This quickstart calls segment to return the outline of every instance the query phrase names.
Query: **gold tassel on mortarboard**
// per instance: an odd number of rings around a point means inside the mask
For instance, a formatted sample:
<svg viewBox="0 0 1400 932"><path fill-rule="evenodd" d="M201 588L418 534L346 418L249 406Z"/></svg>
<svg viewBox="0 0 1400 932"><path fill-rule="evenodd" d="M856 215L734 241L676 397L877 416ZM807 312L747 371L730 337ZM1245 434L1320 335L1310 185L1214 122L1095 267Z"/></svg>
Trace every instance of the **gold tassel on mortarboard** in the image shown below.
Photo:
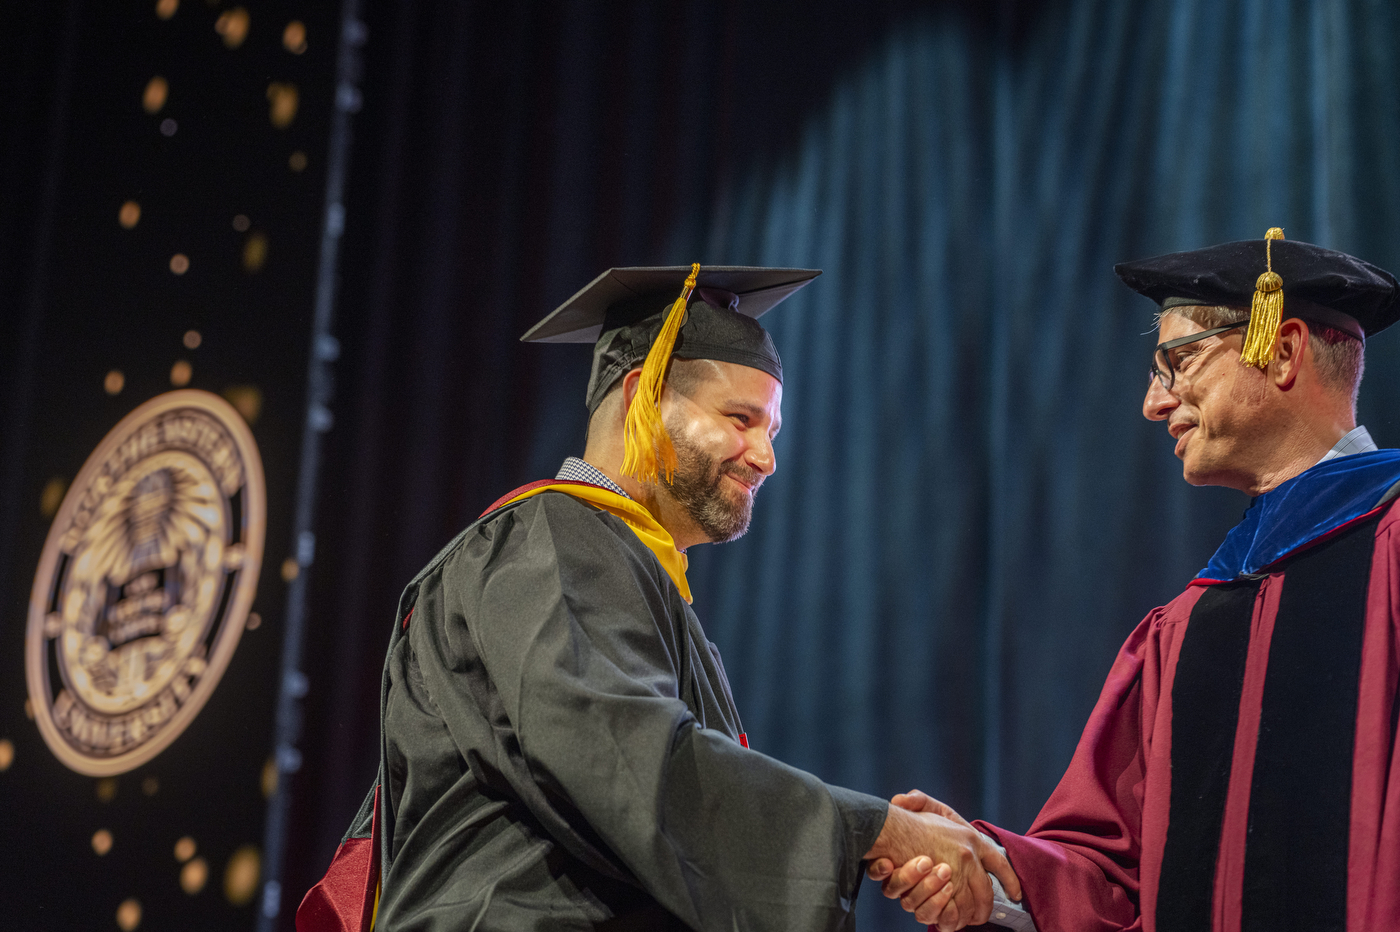
<svg viewBox="0 0 1400 932"><path fill-rule="evenodd" d="M690 297L696 285L700 264L694 263L679 298L674 302L644 362L637 391L625 418L623 474L644 482L655 482L663 472L667 482L671 481L676 465L676 455L672 442L661 418L660 404L666 373L683 321Z"/></svg>
<svg viewBox="0 0 1400 932"><path fill-rule="evenodd" d="M1266 271L1258 277L1252 303L1250 321L1240 359L1244 365L1257 367L1263 370L1273 360L1276 339L1282 319L1283 303L1283 283L1281 277L1271 269L1271 241L1284 239L1283 229L1274 227L1265 233L1266 251Z"/></svg>

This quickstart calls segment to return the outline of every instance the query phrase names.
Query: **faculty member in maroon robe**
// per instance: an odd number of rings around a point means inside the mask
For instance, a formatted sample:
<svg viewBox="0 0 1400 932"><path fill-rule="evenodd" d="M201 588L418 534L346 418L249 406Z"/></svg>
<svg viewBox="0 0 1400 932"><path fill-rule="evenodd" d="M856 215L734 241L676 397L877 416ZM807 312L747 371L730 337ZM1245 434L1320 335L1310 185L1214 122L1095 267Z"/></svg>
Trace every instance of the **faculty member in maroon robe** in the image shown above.
<svg viewBox="0 0 1400 932"><path fill-rule="evenodd" d="M1175 600L1149 613L1122 647L1063 779L1025 836L976 822L1005 848L1024 889L1024 906L1038 931L1251 932L1400 930L1400 751L1395 742L1400 672L1400 450L1378 449L1354 415L1365 341L1400 317L1395 277L1356 258L1283 237L1273 229L1266 238L1123 264L1115 269L1126 285L1159 303L1160 335L1142 413L1166 424L1188 483L1238 488L1256 499L1209 563ZM887 878L885 890L926 922L939 902L929 891L938 885L905 864ZM919 792L895 800L906 807L951 812ZM891 864L876 862L870 871L877 880L890 874Z"/></svg>

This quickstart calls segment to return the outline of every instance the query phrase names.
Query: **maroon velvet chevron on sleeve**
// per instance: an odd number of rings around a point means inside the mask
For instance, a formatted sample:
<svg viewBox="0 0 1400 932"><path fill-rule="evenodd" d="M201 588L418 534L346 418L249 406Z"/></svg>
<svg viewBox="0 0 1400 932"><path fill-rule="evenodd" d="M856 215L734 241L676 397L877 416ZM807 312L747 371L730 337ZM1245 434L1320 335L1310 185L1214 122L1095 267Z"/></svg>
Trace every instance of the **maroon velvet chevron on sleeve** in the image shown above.
<svg viewBox="0 0 1400 932"><path fill-rule="evenodd" d="M379 786L373 789L372 815L367 836L363 834L365 826L359 819L338 848L324 877L307 892L296 914L295 925L297 932L371 932L380 871L379 856L380 833L379 818Z"/></svg>

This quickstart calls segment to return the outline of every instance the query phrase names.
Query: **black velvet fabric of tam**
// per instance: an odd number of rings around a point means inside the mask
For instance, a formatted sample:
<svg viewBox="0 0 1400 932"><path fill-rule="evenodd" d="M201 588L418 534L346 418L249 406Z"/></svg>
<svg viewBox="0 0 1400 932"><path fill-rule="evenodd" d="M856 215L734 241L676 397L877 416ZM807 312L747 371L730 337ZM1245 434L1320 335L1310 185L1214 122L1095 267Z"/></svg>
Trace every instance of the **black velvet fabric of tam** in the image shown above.
<svg viewBox="0 0 1400 932"><path fill-rule="evenodd" d="M1284 317L1302 317L1353 331L1352 320L1368 338L1400 319L1400 285L1392 274L1353 256L1300 241L1276 240L1271 244L1272 268L1283 279ZM1266 242L1262 239L1234 242L1118 264L1114 270L1126 285L1163 306L1186 303L1250 308L1258 276L1266 271Z"/></svg>

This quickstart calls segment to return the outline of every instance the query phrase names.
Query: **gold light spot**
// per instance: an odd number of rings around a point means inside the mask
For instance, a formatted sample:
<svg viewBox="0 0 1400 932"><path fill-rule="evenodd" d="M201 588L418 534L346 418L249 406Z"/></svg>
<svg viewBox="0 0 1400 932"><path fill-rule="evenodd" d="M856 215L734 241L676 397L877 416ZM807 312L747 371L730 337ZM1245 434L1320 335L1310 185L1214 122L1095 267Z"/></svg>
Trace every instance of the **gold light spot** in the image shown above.
<svg viewBox="0 0 1400 932"><path fill-rule="evenodd" d="M180 886L188 895L195 895L203 889L208 879L208 865L203 857L196 857L186 863L180 873Z"/></svg>
<svg viewBox="0 0 1400 932"><path fill-rule="evenodd" d="M223 396L243 417L245 421L251 425L256 422L260 414L263 398L261 391L256 385L231 385L223 391Z"/></svg>
<svg viewBox="0 0 1400 932"><path fill-rule="evenodd" d="M246 39L250 23L250 18L247 10L240 6L226 11L220 15L215 25L216 32L222 36L224 44L230 49L237 49Z"/></svg>
<svg viewBox="0 0 1400 932"><path fill-rule="evenodd" d="M251 845L245 845L234 852L227 865L224 878L224 892L229 902L236 906L246 905L252 898L256 889L260 872L260 856L257 848Z"/></svg>
<svg viewBox="0 0 1400 932"><path fill-rule="evenodd" d="M260 614L255 612L250 612L247 617L245 624L246 630L257 630L260 626L262 622Z"/></svg>
<svg viewBox="0 0 1400 932"><path fill-rule="evenodd" d="M124 375L120 370L114 369L108 372L104 378L103 387L107 394L112 395L117 395L124 389Z"/></svg>
<svg viewBox="0 0 1400 932"><path fill-rule="evenodd" d="M192 350L198 348L202 343L202 336L199 331L191 329L185 332L182 338L183 345L187 348Z"/></svg>
<svg viewBox="0 0 1400 932"><path fill-rule="evenodd" d="M155 8L156 15L163 20L167 20L173 17L178 10L179 0L157 0Z"/></svg>
<svg viewBox="0 0 1400 932"><path fill-rule="evenodd" d="M35 717L32 699L26 698L24 705L24 711L27 719L33 721Z"/></svg>
<svg viewBox="0 0 1400 932"><path fill-rule="evenodd" d="M260 783L262 793L265 798L270 800L276 793L279 776L279 772L274 758L269 756L262 769Z"/></svg>
<svg viewBox="0 0 1400 932"><path fill-rule="evenodd" d="M176 843L174 847L174 855L177 860L182 863L190 860L195 854L197 850L197 846L195 840L189 836L183 836Z"/></svg>
<svg viewBox="0 0 1400 932"><path fill-rule="evenodd" d="M60 477L53 477L47 481L41 493L40 502L40 510L42 515L47 518L52 518L59 509L64 495L67 490L67 481Z"/></svg>
<svg viewBox="0 0 1400 932"><path fill-rule="evenodd" d="M143 109L149 114L154 114L160 111L166 104L169 90L168 83L164 77L157 75L149 80L143 92L142 103Z"/></svg>
<svg viewBox="0 0 1400 932"><path fill-rule="evenodd" d="M190 264L189 258L184 253L176 253L170 258L169 267L171 272L177 275L183 275L189 270Z"/></svg>
<svg viewBox="0 0 1400 932"><path fill-rule="evenodd" d="M240 232L246 232L250 227L250 220L245 214L237 214L232 221L232 226L235 231Z"/></svg>
<svg viewBox="0 0 1400 932"><path fill-rule="evenodd" d="M297 150L292 152L289 158L289 166L292 171L298 173L302 172L307 166L307 156L302 150Z"/></svg>
<svg viewBox="0 0 1400 932"><path fill-rule="evenodd" d="M98 800L104 803L110 802L117 795L118 784L115 778L108 777L100 779L96 782L95 792Z"/></svg>
<svg viewBox="0 0 1400 932"><path fill-rule="evenodd" d="M267 88L267 97L270 103L269 118L273 126L279 129L284 129L291 125L297 114L299 99L298 91L295 85L289 82L272 82Z"/></svg>
<svg viewBox="0 0 1400 932"><path fill-rule="evenodd" d="M183 387L189 384L192 376L192 366L187 360L178 360L173 365L170 374L170 380L172 385L176 387Z"/></svg>
<svg viewBox="0 0 1400 932"><path fill-rule="evenodd" d="M159 790L159 781L157 777L153 776L146 776L142 782L142 790L143 794L149 797L156 795Z"/></svg>
<svg viewBox="0 0 1400 932"><path fill-rule="evenodd" d="M281 576L285 583L290 583L298 577L299 573L299 564L294 558L288 557L283 562L281 566Z"/></svg>
<svg viewBox="0 0 1400 932"><path fill-rule="evenodd" d="M302 22L294 20L287 24L284 30L282 39L284 47L288 52L299 55L305 52L307 48L306 29Z"/></svg>
<svg viewBox="0 0 1400 932"><path fill-rule="evenodd" d="M116 913L116 921L122 932L132 932L139 927L142 915L141 903L136 898L129 898L120 904Z"/></svg>
<svg viewBox="0 0 1400 932"><path fill-rule="evenodd" d="M111 849L113 845L113 837L110 831L106 829L100 829L92 835L91 845L95 853L99 856L105 856Z"/></svg>
<svg viewBox="0 0 1400 932"><path fill-rule="evenodd" d="M139 203L133 200L127 200L122 205L119 211L119 222L122 227L126 229L132 229L138 224L141 214L141 209Z"/></svg>
<svg viewBox="0 0 1400 932"><path fill-rule="evenodd" d="M12 765L14 760L15 752L13 743L8 739L0 739L0 772L8 770Z"/></svg>
<svg viewBox="0 0 1400 932"><path fill-rule="evenodd" d="M245 241L242 258L243 268L250 274L259 272L266 260L268 251L268 240L266 235L260 231L251 233Z"/></svg>

